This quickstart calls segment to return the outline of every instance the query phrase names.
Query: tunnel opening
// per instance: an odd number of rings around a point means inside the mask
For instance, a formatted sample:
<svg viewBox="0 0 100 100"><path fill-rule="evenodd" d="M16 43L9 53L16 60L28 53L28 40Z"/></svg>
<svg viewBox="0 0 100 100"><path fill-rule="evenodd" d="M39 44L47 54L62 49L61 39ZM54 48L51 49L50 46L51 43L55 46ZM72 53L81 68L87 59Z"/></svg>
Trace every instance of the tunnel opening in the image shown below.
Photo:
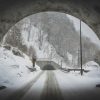
<svg viewBox="0 0 100 100"><path fill-rule="evenodd" d="M43 70L56 70L54 66L50 64L45 65L42 69Z"/></svg>

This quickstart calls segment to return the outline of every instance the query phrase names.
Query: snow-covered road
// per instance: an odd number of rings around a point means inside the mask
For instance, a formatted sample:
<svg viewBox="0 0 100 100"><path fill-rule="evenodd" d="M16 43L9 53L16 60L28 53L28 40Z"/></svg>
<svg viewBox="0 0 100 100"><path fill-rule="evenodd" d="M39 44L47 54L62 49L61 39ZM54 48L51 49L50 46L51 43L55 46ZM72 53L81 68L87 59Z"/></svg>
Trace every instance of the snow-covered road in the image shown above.
<svg viewBox="0 0 100 100"><path fill-rule="evenodd" d="M28 84L24 87L16 91L17 92L12 93L12 95L5 100L100 100L100 88L98 88L97 89L96 84L100 83L100 78L97 78L85 76L81 76L77 73L65 73L59 70L53 70L49 71L42 71L36 75L36 77Z"/></svg>

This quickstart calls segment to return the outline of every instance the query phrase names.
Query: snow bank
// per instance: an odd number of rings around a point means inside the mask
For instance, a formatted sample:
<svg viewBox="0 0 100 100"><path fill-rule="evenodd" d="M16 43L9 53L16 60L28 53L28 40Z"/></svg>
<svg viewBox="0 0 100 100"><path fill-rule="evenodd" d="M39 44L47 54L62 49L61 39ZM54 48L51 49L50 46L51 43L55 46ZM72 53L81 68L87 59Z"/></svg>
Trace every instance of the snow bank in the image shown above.
<svg viewBox="0 0 100 100"><path fill-rule="evenodd" d="M33 75L29 68L32 68L32 63L28 57L28 56L23 53L20 51L19 51L15 48L11 47L11 48L9 51L6 47L5 49L3 45L1 48L0 46L0 83L1 87L3 85L9 87L7 86L11 86L19 83L17 82L20 80L22 80L22 82L25 82L27 78L27 80L28 80L33 77ZM21 52L19 53L23 56L16 55L15 56L13 51L14 51ZM39 69L37 65L36 67L38 69Z"/></svg>
<svg viewBox="0 0 100 100"><path fill-rule="evenodd" d="M100 77L100 67L98 63L97 65L97 63L93 61L90 61L86 63L83 67L84 69L89 70L91 70L89 72L84 75L86 75L90 77Z"/></svg>
<svg viewBox="0 0 100 100"><path fill-rule="evenodd" d="M100 76L100 68L99 64L98 64L94 61L91 61L87 62L87 63L83 65L83 69L86 70L90 71L88 72L83 72L83 76L92 77L99 78ZM71 71L70 73L71 75L80 76L81 75L80 71ZM73 68L72 67L72 69L73 69Z"/></svg>

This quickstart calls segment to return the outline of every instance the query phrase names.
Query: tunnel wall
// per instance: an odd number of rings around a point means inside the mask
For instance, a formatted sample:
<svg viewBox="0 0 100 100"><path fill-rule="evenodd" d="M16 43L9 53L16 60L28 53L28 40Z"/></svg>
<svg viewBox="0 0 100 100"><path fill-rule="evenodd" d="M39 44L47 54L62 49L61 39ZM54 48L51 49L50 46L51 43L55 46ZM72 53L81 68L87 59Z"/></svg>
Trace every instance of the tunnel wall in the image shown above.
<svg viewBox="0 0 100 100"><path fill-rule="evenodd" d="M25 17L29 16L29 15L45 11L52 11L63 12L74 16L81 19L84 22L90 26L95 32L98 36L100 39L100 5L99 0L0 0L0 40L2 40L2 39L5 34L15 23L19 21Z"/></svg>

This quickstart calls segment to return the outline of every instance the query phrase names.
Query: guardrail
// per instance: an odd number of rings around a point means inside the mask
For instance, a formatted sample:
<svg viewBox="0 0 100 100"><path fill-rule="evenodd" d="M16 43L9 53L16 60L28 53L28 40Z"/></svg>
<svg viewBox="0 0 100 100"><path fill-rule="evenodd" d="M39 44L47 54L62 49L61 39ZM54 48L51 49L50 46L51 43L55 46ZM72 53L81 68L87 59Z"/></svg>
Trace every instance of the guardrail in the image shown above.
<svg viewBox="0 0 100 100"><path fill-rule="evenodd" d="M61 70L69 72L72 71L81 71L81 69L71 69L67 68L69 69L65 68L60 68ZM89 72L91 70L88 70L82 69L83 72Z"/></svg>

